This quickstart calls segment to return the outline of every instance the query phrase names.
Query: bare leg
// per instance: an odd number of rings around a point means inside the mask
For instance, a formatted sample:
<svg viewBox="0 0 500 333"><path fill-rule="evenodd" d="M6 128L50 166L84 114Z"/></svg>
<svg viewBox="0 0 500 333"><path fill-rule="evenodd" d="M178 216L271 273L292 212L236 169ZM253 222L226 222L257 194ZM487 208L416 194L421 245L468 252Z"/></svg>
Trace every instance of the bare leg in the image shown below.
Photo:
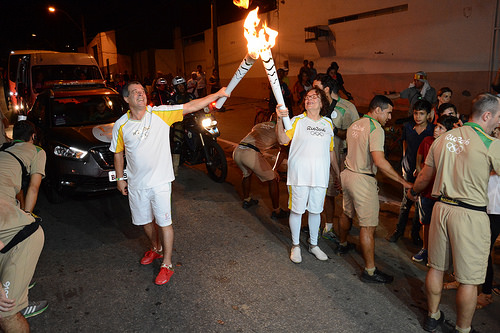
<svg viewBox="0 0 500 333"><path fill-rule="evenodd" d="M457 290L456 299L457 314L457 318L456 325L461 328L467 328L471 327L472 319L476 308L477 296L477 285L470 285L460 284Z"/></svg>
<svg viewBox="0 0 500 333"><path fill-rule="evenodd" d="M277 177L268 182L269 186L269 194L272 202L272 206L275 211L279 211L279 184L278 179Z"/></svg>
<svg viewBox="0 0 500 333"><path fill-rule="evenodd" d="M374 256L374 237L375 227L360 227L360 242L362 253L363 258L365 263L365 268L371 269L375 267Z"/></svg>
<svg viewBox="0 0 500 333"><path fill-rule="evenodd" d="M428 249L428 248L429 233L430 225L422 225L423 231L423 247L424 249Z"/></svg>
<svg viewBox="0 0 500 333"><path fill-rule="evenodd" d="M340 243L343 243L347 241L347 236L352 224L352 219L351 219L343 213L342 213L340 217L340 222L339 220L340 225L339 236Z"/></svg>
<svg viewBox="0 0 500 333"><path fill-rule="evenodd" d="M173 249L174 235L174 233L172 225L168 225L170 226L163 227L159 227L162 235L163 253L164 257L163 258L163 264L168 266L172 264L172 259L171 261Z"/></svg>
<svg viewBox="0 0 500 333"><path fill-rule="evenodd" d="M243 177L242 182L242 184L243 198L246 199L250 197L251 180L251 176L253 175L251 175L247 177Z"/></svg>
<svg viewBox="0 0 500 333"><path fill-rule="evenodd" d="M338 235L339 230L338 222L336 225L334 221L335 211L335 197L333 196L328 196L328 194L325 198L325 202L324 209L326 216L326 223L330 223L333 224L334 230L337 234ZM337 228L334 227L336 226Z"/></svg>
<svg viewBox="0 0 500 333"><path fill-rule="evenodd" d="M161 246L160 240L159 238L158 227L154 221L143 226L145 232L151 243L153 248L159 250L160 250Z"/></svg>
<svg viewBox="0 0 500 333"><path fill-rule="evenodd" d="M29 325L25 318L21 314L20 312L17 313L8 317L0 317L0 327L2 331L7 333L10 332L21 333L25 333L30 332Z"/></svg>
<svg viewBox="0 0 500 333"><path fill-rule="evenodd" d="M427 299L429 313L436 313L438 310L441 297L441 294L443 286L443 282L444 272L431 267L426 275L426 279L425 283Z"/></svg>

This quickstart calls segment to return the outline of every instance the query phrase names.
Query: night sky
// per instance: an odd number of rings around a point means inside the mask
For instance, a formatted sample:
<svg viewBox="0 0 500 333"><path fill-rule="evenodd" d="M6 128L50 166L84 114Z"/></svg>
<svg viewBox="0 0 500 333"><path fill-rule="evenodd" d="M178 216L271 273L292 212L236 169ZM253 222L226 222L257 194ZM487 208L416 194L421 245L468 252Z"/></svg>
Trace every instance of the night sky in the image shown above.
<svg viewBox="0 0 500 333"><path fill-rule="evenodd" d="M211 24L210 4L212 0L123 0L119 1L115 0L0 0L0 66L5 66L10 51L22 49L38 49L62 51L74 51L83 45L82 33L78 26L81 26L81 18L83 14L88 44L100 31L116 30L118 53L127 54L151 48L173 48L172 33L175 26L181 26L183 36L195 34L210 28ZM244 18L248 12L233 5L231 0L217 0L218 24L224 24ZM275 5L275 0L253 0L251 7L260 6L262 12ZM77 24L62 12L48 13L49 5L64 10Z"/></svg>

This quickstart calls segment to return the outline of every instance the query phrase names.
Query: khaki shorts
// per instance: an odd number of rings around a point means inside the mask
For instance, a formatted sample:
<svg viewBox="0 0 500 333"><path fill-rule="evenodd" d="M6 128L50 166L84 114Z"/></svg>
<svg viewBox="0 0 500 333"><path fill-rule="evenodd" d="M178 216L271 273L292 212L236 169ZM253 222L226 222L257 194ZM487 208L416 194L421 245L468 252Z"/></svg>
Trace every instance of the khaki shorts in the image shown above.
<svg viewBox="0 0 500 333"><path fill-rule="evenodd" d="M262 154L248 147L238 146L233 153L233 159L236 163L243 173L243 177L249 177L252 173L252 172L256 174L259 179L263 182L269 181L274 179L276 175L270 164L267 161Z"/></svg>
<svg viewBox="0 0 500 333"><path fill-rule="evenodd" d="M490 250L490 242L491 235L489 219L486 213L446 204L438 201L434 206L430 225L429 238L429 265L434 268L440 271L448 271L451 256L452 258L456 280L462 284L477 285L484 283Z"/></svg>
<svg viewBox="0 0 500 333"><path fill-rule="evenodd" d="M374 227L378 226L379 218L379 207L378 188L376 178L371 176L353 172L347 169L341 172L341 179L343 194L343 208L344 214L350 218L354 218L355 213L358 217L360 227Z"/></svg>
<svg viewBox="0 0 500 333"><path fill-rule="evenodd" d="M12 248L5 254L0 254L0 280L8 298L16 300L16 304L12 310L7 312L0 312L0 317L7 317L15 314L24 308L28 305L28 288L29 284L32 279L44 242L44 233L41 226L33 234Z"/></svg>
<svg viewBox="0 0 500 333"><path fill-rule="evenodd" d="M326 195L331 197L333 196L334 197L340 194L340 191L337 190L334 185L334 172L332 167L330 165L330 173L328 186L327 193ZM339 163L339 171L342 172L345 168L345 162L346 154L342 153L340 154Z"/></svg>

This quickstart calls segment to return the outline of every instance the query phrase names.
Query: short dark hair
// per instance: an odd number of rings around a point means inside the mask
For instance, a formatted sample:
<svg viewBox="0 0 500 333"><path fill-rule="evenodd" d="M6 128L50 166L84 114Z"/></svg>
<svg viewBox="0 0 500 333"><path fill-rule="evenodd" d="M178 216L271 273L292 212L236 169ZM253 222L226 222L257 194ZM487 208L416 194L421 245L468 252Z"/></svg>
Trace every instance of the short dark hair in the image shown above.
<svg viewBox="0 0 500 333"><path fill-rule="evenodd" d="M15 123L13 127L13 139L16 140L20 140L26 142L28 142L36 131L35 126L31 121L26 120L22 120Z"/></svg>
<svg viewBox="0 0 500 333"><path fill-rule="evenodd" d="M316 80L320 81L323 87L324 88L329 87L330 91L336 94L338 94L339 90L339 86L337 81L327 74L321 73L316 76L315 79Z"/></svg>
<svg viewBox="0 0 500 333"><path fill-rule="evenodd" d="M122 96L125 97L129 97L130 92L129 91L129 86L135 84L135 85L139 85L143 86L141 85L143 84L138 81L131 81L123 87L122 92Z"/></svg>
<svg viewBox="0 0 500 333"><path fill-rule="evenodd" d="M500 102L500 98L492 94L488 93L482 93L478 95L472 102L472 111L471 113L472 117L477 117L481 115L486 112L490 112L494 115L496 115L498 109L498 105Z"/></svg>
<svg viewBox="0 0 500 333"><path fill-rule="evenodd" d="M448 130L450 130L454 128L454 124L458 123L459 121L459 119L457 117L449 115L445 115L447 116L442 116L437 119L437 123L441 124L442 125Z"/></svg>
<svg viewBox="0 0 500 333"><path fill-rule="evenodd" d="M443 87L437 92L437 96L440 96L445 93L448 92L451 94L453 94L452 90L448 87Z"/></svg>
<svg viewBox="0 0 500 333"><path fill-rule="evenodd" d="M451 103L442 103L437 110L438 115L442 115L445 110L449 108L453 108L453 109L456 115L457 113L457 109L455 105Z"/></svg>
<svg viewBox="0 0 500 333"><path fill-rule="evenodd" d="M421 99L414 103L414 104L412 108L412 111L418 111L422 110L427 112L425 113L429 114L431 111L432 107L431 103L426 100L422 99Z"/></svg>
<svg viewBox="0 0 500 333"><path fill-rule="evenodd" d="M387 109L389 105L394 107L394 103L387 97L383 95L377 95L375 96L374 96L369 105L369 110L372 111L379 107L383 110Z"/></svg>

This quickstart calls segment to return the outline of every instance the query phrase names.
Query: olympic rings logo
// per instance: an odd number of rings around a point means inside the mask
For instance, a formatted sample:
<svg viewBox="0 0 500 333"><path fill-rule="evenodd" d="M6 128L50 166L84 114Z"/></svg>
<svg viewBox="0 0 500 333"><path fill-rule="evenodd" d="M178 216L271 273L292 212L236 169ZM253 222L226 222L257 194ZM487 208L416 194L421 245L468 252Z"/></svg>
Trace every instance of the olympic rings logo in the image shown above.
<svg viewBox="0 0 500 333"><path fill-rule="evenodd" d="M446 145L446 148L452 153L461 154L459 153L463 152L464 148L463 146L456 144L452 142L448 142Z"/></svg>
<svg viewBox="0 0 500 333"><path fill-rule="evenodd" d="M310 131L309 133L314 136L322 136L320 137L324 136L324 133L322 132L314 131Z"/></svg>

